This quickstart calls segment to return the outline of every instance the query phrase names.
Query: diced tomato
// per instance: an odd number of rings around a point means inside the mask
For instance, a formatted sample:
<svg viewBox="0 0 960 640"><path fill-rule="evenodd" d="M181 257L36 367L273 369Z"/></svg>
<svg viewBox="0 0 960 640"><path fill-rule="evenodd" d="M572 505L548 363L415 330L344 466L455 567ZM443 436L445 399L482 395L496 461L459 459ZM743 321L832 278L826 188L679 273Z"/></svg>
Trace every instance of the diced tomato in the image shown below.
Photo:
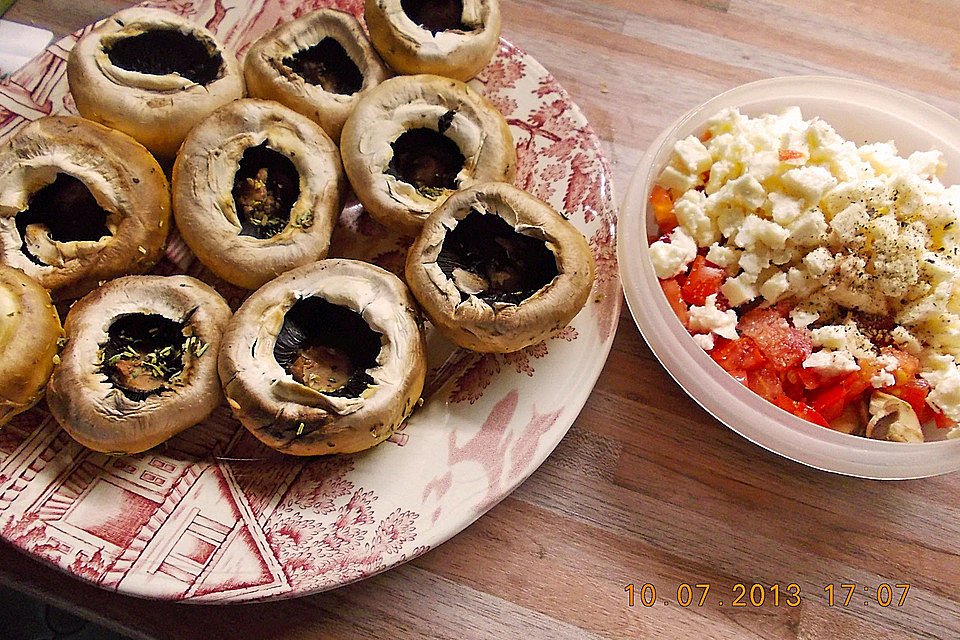
<svg viewBox="0 0 960 640"><path fill-rule="evenodd" d="M881 351L883 355L893 356L898 362L898 367L893 373L896 380L896 384L903 384L916 379L920 369L920 360L916 357L902 350L891 347L884 347Z"/></svg>
<svg viewBox="0 0 960 640"><path fill-rule="evenodd" d="M777 372L769 368L762 368L748 372L748 386L753 392L776 405L784 394L782 383Z"/></svg>
<svg viewBox="0 0 960 640"><path fill-rule="evenodd" d="M803 157L803 153L799 151L786 149L779 149L779 159L782 163L790 160L799 159Z"/></svg>
<svg viewBox="0 0 960 640"><path fill-rule="evenodd" d="M738 329L741 334L753 339L765 356L777 370L784 371L798 366L812 353L813 343L809 330L791 327L785 318L772 309L754 309L742 317L738 324Z"/></svg>
<svg viewBox="0 0 960 640"><path fill-rule="evenodd" d="M705 131L704 133L699 136L699 140L703 143L705 143L712 138L712 133L709 131Z"/></svg>
<svg viewBox="0 0 960 640"><path fill-rule="evenodd" d="M813 394L811 406L827 420L833 420L841 415L846 406L860 397L863 393L872 388L871 379L882 370L882 365L874 361L860 361L860 371L852 372L843 377L838 384L833 384Z"/></svg>
<svg viewBox="0 0 960 640"><path fill-rule="evenodd" d="M833 381L837 381L837 376L825 376L813 369L804 368L802 364L798 368L794 370L804 387L808 390L818 389L825 386Z"/></svg>
<svg viewBox="0 0 960 640"><path fill-rule="evenodd" d="M800 418L830 429L830 426L826 419L817 411L801 400L794 400L788 397L784 397L778 404L781 408Z"/></svg>
<svg viewBox="0 0 960 640"><path fill-rule="evenodd" d="M739 371L748 372L762 367L767 361L755 343L750 338L740 338L736 340L728 340L720 337L710 355L724 369L729 372Z"/></svg>
<svg viewBox="0 0 960 640"><path fill-rule="evenodd" d="M895 396L910 404L922 424L934 419L934 410L927 404L926 399L930 390L930 384L921 378L914 378L903 383L899 383L895 386L884 391Z"/></svg>
<svg viewBox="0 0 960 640"><path fill-rule="evenodd" d="M662 232L666 233L678 226L679 223L673 209L673 201L668 191L658 185L654 186L650 196L650 203L653 208L656 220Z"/></svg>
<svg viewBox="0 0 960 640"><path fill-rule="evenodd" d="M959 424L955 421L941 413L936 412L934 417L936 426L941 429L948 429L956 427Z"/></svg>
<svg viewBox="0 0 960 640"><path fill-rule="evenodd" d="M684 327L688 327L689 323L689 316L688 307L682 298L681 291L681 286L676 277L675 278L661 280L660 283L668 302L680 321Z"/></svg>
<svg viewBox="0 0 960 640"><path fill-rule="evenodd" d="M746 371L738 370L730 371L729 372L730 375L744 386L748 386L748 374Z"/></svg>
<svg viewBox="0 0 960 640"><path fill-rule="evenodd" d="M689 304L699 306L705 305L707 297L718 293L720 287L726 276L726 272L721 268L711 265L702 255L698 255L691 266L690 271L682 288L683 299Z"/></svg>

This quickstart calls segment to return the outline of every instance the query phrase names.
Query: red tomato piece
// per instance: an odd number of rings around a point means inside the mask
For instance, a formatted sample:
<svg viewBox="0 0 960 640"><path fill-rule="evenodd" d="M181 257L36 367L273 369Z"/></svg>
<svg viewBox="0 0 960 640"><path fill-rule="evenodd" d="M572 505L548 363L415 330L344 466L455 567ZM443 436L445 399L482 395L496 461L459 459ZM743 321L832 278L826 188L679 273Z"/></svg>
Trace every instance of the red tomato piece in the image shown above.
<svg viewBox="0 0 960 640"><path fill-rule="evenodd" d="M684 327L688 327L689 323L689 318L688 307L682 298L681 291L681 286L676 277L659 281L668 302L680 321Z"/></svg>
<svg viewBox="0 0 960 640"><path fill-rule="evenodd" d="M689 304L699 306L705 305L707 297L718 293L721 285L726 276L725 270L719 267L710 264L702 255L698 255L694 261L682 289L683 299Z"/></svg>
<svg viewBox="0 0 960 640"><path fill-rule="evenodd" d="M779 406L778 401L785 396L783 389L782 383L777 372L769 368L763 368L748 372L748 386L754 393Z"/></svg>
<svg viewBox="0 0 960 640"><path fill-rule="evenodd" d="M738 329L741 334L754 340L763 354L776 370L783 371L799 366L812 353L813 345L809 330L791 327L785 318L772 309L755 309L742 317L738 324Z"/></svg>
<svg viewBox="0 0 960 640"><path fill-rule="evenodd" d="M809 422L819 425L823 427L830 428L829 424L823 415L802 401L795 401L789 408L782 406L780 407Z"/></svg>
<svg viewBox="0 0 960 640"><path fill-rule="evenodd" d="M829 421L839 417L847 406L872 387L871 379L882 370L883 366L874 361L860 361L860 371L852 372L842 377L839 383L825 388L813 394L811 406Z"/></svg>
<svg viewBox="0 0 960 640"><path fill-rule="evenodd" d="M654 186L649 199L654 211L655 218L660 228L662 233L666 233L678 226L679 224L673 209L673 200L668 191L658 185Z"/></svg>
<svg viewBox="0 0 960 640"><path fill-rule="evenodd" d="M729 371L730 375L744 386L748 386L748 373L745 371L739 370Z"/></svg>
<svg viewBox="0 0 960 640"><path fill-rule="evenodd" d="M736 340L729 340L721 338L716 341L714 350L710 352L712 358L723 368L729 372L739 371L746 372L758 369L764 365L766 360L760 350L754 342L748 338L740 338Z"/></svg>
<svg viewBox="0 0 960 640"><path fill-rule="evenodd" d="M910 404L922 424L934 419L935 411L927 404L926 399L930 390L930 384L921 378L915 378L902 383L900 383L893 387L885 390L885 392L895 396Z"/></svg>
<svg viewBox="0 0 960 640"><path fill-rule="evenodd" d="M803 157L803 153L799 151L786 149L779 149L779 159L782 163L790 160L799 159Z"/></svg>
<svg viewBox="0 0 960 640"><path fill-rule="evenodd" d="M939 412L935 412L935 423L938 428L943 429L947 429L955 427L959 424L950 418Z"/></svg>
<svg viewBox="0 0 960 640"><path fill-rule="evenodd" d="M894 357L898 362L898 368L893 372L897 385L906 383L915 379L920 370L920 360L916 357L902 350L891 347L885 347L881 350L882 354Z"/></svg>

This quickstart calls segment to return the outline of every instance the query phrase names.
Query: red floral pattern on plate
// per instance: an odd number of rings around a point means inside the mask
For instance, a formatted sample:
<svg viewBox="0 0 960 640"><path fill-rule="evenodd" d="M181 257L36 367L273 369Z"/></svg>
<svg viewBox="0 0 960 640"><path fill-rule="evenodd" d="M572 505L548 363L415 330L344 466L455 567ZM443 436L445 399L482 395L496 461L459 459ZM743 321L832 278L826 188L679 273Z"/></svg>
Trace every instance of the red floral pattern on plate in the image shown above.
<svg viewBox="0 0 960 640"><path fill-rule="evenodd" d="M113 457L87 450L69 438L41 406L14 419L0 431L0 537L40 559L101 587L147 597L217 602L261 600L307 594L358 580L412 558L454 535L505 496L540 464L568 430L599 374L619 315L620 299L615 257L616 211L600 143L560 85L531 56L503 41L499 53L473 83L509 121L518 149L518 183L565 214L588 238L596 261L596 286L586 309L555 338L510 355L473 354L457 348L428 330L429 371L424 405L389 441L370 451L350 456L304 459L278 455L251 436L221 407L210 419L153 450L133 456ZM361 15L362 0L150 0L145 6L162 7L211 28L231 51L242 54L254 40L275 25L319 7L331 6ZM21 70L0 81L0 139L5 139L30 120L52 114L76 113L64 73L69 50L89 27L56 43ZM330 254L367 259L399 274L410 239L388 234L354 202L344 208ZM213 285L236 307L247 293L220 281L202 266L174 233L156 273L188 273Z"/></svg>

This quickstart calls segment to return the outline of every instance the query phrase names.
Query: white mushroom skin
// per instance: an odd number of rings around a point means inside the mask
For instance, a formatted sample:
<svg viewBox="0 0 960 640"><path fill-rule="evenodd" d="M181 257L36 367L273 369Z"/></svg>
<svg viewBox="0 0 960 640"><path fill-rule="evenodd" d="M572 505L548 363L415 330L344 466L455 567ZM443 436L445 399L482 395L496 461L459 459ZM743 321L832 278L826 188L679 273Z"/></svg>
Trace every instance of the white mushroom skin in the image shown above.
<svg viewBox="0 0 960 640"><path fill-rule="evenodd" d="M173 169L173 202L178 228L183 238L202 263L224 280L248 289L254 289L289 269L324 258L327 254L333 229L340 212L342 196L346 186L337 147L318 125L304 116L279 104L263 100L241 99L220 108L193 129L184 142ZM283 230L269 238L261 239L241 234L241 224L232 192L239 161L247 149L263 144L287 157L299 173L299 196L291 208L289 222Z"/></svg>
<svg viewBox="0 0 960 640"><path fill-rule="evenodd" d="M44 389L58 359L59 341L63 335L59 317L48 292L35 281L17 269L0 265L0 428L14 416L30 408L42 397Z"/></svg>
<svg viewBox="0 0 960 640"><path fill-rule="evenodd" d="M419 236L408 253L405 272L407 283L434 325L450 340L467 349L484 352L512 352L537 343L555 334L569 323L586 303L594 281L594 263L587 241L580 232L548 205L529 194L507 183L486 183L458 192L428 217ZM521 234L541 239L555 256L558 275L533 294L519 303L488 302L473 294L476 289L485 285L474 275L454 272L455 281L447 277L437 263L447 234L472 212L499 216Z"/></svg>
<svg viewBox="0 0 960 640"><path fill-rule="evenodd" d="M248 51L244 60L244 71L248 93L252 97L274 100L315 121L335 142L339 142L343 125L364 93L391 76L391 72L374 50L360 24L352 14L332 9L321 9L280 25L257 40ZM317 44L327 37L332 37L342 46L353 63L357 65L363 77L362 90L350 95L328 92L320 86L310 83L282 63L284 59Z"/></svg>
<svg viewBox="0 0 960 640"><path fill-rule="evenodd" d="M218 365L227 400L238 420L260 440L285 454L304 455L351 453L369 448L387 439L414 410L423 388L426 368L425 348L415 301L400 278L376 266L353 260L329 259L289 271L252 294L238 310L225 335ZM356 311L373 331L382 334L377 366L366 371L375 382L357 397L341 397L324 394L300 383L278 364L273 351L286 314L297 301L313 297Z"/></svg>
<svg viewBox="0 0 960 640"><path fill-rule="evenodd" d="M407 131L420 128L437 131L454 142L465 160L456 178L457 189L463 189L478 183L494 181L512 182L516 173L516 149L507 123L493 105L474 90L459 81L432 75L397 76L384 82L363 97L344 127L340 145L344 168L355 193L368 212L382 224L405 233L417 234L428 214L457 190L446 189L422 193L412 185L387 172L395 153L391 145Z"/></svg>
<svg viewBox="0 0 960 640"><path fill-rule="evenodd" d="M90 291L102 281L122 275L147 271L159 260L166 242L171 216L169 186L160 166L144 147L127 135L82 118L70 116L48 116L27 124L0 148L0 262L19 268L53 293L56 300L76 298ZM79 179L108 214L105 225L111 234L97 240L59 241L54 239L44 225L36 224L26 227L27 245L33 254L42 257L45 264L39 265L20 251L24 240L16 228L16 215L27 209L31 198L37 191L55 181L59 173Z"/></svg>
<svg viewBox="0 0 960 640"><path fill-rule="evenodd" d="M159 9L135 7L118 12L81 38L71 51L67 66L67 79L78 110L84 117L129 134L160 158L169 159L174 157L182 141L192 127L218 107L244 95L243 75L236 57L225 49L207 29L171 12ZM127 70L113 64L105 50L110 44L123 37L135 36L151 29L170 29L193 35L211 50L221 54L223 67L218 77L204 86L176 74L158 75Z"/></svg>
<svg viewBox="0 0 960 640"><path fill-rule="evenodd" d="M466 81L472 78L489 63L498 48L502 22L499 0L463 0L463 9L460 21L469 30L444 30L435 34L412 20L404 11L400 0L365 0L365 19L369 29L371 40L380 54L395 71L404 74L428 73Z"/></svg>
<svg viewBox="0 0 960 640"><path fill-rule="evenodd" d="M68 314L65 323L67 342L47 389L47 403L54 417L74 439L91 449L109 453L135 453L147 450L205 419L220 404L222 397L216 366L222 333L231 315L230 308L221 296L209 286L189 276L128 276L111 281L75 303ZM159 315L177 323L185 323L184 335L196 337L195 348L186 350L183 359L183 385L134 401L116 388L101 370L100 350L108 340L108 329L117 319L131 314Z"/></svg>
<svg viewBox="0 0 960 640"><path fill-rule="evenodd" d="M871 395L869 410L871 417L866 427L866 437L897 442L923 442L924 438L918 417L911 406L906 402L892 395L877 391Z"/></svg>

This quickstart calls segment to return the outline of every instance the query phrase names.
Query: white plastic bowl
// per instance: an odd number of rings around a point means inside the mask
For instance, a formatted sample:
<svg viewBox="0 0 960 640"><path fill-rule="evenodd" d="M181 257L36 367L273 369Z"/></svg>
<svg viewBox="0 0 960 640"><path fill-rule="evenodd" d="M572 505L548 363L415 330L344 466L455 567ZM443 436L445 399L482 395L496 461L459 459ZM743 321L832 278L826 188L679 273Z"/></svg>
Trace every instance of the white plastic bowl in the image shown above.
<svg viewBox="0 0 960 640"><path fill-rule="evenodd" d="M798 76L770 79L747 84L721 94L682 116L652 143L645 154L631 182L620 216L618 247L619 266L626 300L636 323L650 347L677 383L710 414L744 437L773 452L815 468L853 476L878 479L904 479L925 477L960 470L960 440L907 444L873 440L836 432L804 421L762 399L736 381L695 344L669 306L660 287L649 256L647 236L659 234L647 199L655 180L668 161L675 141L703 131L707 120L725 107L737 107L748 116L774 113L793 105L800 107L806 120L817 115L830 124L845 138L859 144L894 140L902 156L917 150L940 149L947 164L943 184L960 183L960 122L942 111L905 94L865 82L832 77Z"/></svg>

